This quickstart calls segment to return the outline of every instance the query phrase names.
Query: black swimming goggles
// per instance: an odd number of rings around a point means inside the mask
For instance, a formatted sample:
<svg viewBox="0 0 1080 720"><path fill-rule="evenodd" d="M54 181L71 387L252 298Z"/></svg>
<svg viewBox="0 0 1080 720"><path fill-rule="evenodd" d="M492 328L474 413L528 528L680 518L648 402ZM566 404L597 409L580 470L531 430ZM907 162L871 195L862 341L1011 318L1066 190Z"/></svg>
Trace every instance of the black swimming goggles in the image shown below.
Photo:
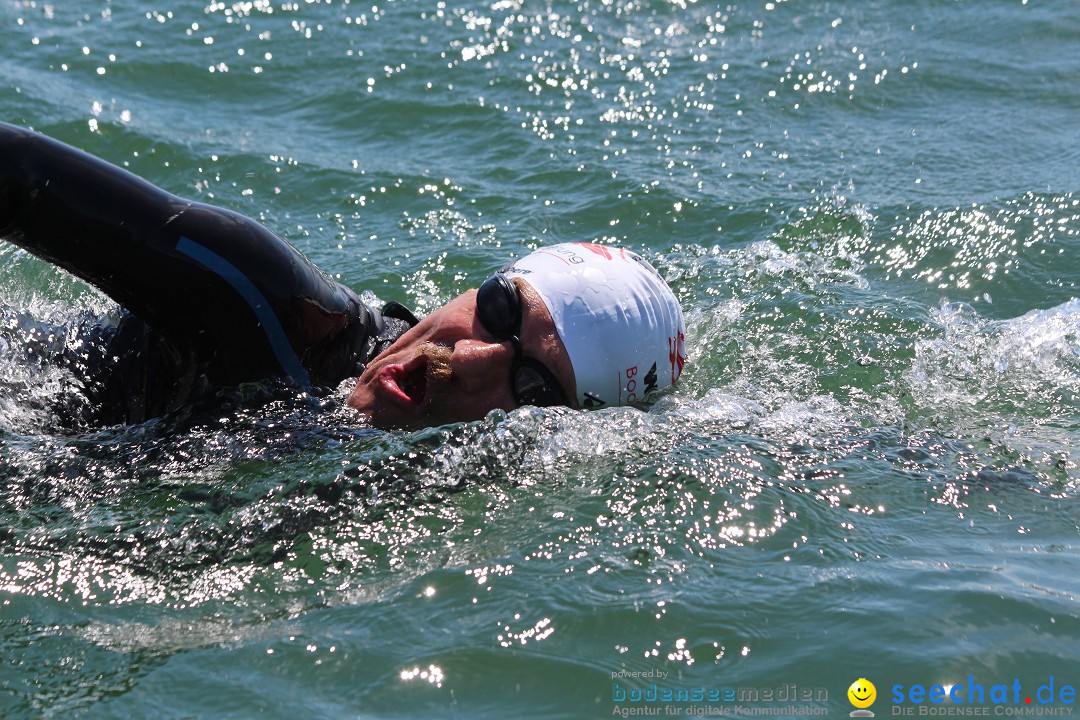
<svg viewBox="0 0 1080 720"><path fill-rule="evenodd" d="M542 407L568 404L565 394L552 372L540 362L532 358L524 357L520 339L522 311L521 297L515 284L502 273L495 273L480 286L476 298L477 316L484 328L499 340L509 340L515 349L515 358L510 373L511 387L517 404Z"/></svg>

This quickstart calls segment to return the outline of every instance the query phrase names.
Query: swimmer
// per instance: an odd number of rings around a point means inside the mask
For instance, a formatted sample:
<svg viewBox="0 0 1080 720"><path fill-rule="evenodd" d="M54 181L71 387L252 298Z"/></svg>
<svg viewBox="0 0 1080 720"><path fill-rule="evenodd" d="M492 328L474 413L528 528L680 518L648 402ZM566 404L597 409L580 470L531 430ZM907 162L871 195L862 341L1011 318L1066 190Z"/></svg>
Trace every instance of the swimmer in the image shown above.
<svg viewBox="0 0 1080 720"><path fill-rule="evenodd" d="M101 323L66 347L62 360L78 374L89 402L72 424L90 426L144 422L241 383L281 377L305 387L335 387L347 379L358 378L346 402L376 428L414 428L482 418L493 409L511 410L524 405L588 408L633 404L674 383L683 369L685 328L679 301L649 263L628 250L586 243L569 243L539 248L420 320L396 301L373 309L267 228L231 211L178 198L121 169L38 133L0 123L0 236L98 287L124 309L118 323Z"/></svg>

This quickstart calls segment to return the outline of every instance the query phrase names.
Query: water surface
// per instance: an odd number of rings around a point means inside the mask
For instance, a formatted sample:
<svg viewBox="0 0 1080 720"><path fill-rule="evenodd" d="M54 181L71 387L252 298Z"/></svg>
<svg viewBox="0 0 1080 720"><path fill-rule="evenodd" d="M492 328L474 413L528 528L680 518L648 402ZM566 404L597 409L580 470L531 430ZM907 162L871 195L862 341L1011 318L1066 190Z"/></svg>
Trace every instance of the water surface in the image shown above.
<svg viewBox="0 0 1080 720"><path fill-rule="evenodd" d="M755 2L727 5L671 0L439 2L105 2L77 5L7 0L0 3L1 119L35 128L125 167L175 193L235 209L265 222L347 286L429 312L512 258L544 243L584 240L622 244L644 253L670 282L687 310L689 361L681 383L647 412L619 408L592 413L527 409L411 434L365 429L335 395L244 395L215 417L183 412L143 425L72 435L51 429L48 405L78 381L26 357L24 317L70 325L115 309L97 292L6 245L0 263L0 713L5 717L612 717L617 690L661 687L823 688L828 698L802 705L846 716L848 685L863 676L878 686L877 715L891 713L891 686L965 683L1080 684L1079 458L1080 436L1080 124L1080 6L1065 2ZM667 673L663 679L611 678L615 672Z"/></svg>

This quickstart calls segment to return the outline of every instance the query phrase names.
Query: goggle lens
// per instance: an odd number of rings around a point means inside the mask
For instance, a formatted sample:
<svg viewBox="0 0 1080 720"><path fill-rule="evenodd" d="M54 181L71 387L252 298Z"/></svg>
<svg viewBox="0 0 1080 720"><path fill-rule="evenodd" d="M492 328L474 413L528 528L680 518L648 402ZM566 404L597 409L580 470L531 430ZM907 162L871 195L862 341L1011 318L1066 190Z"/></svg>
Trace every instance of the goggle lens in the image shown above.
<svg viewBox="0 0 1080 720"><path fill-rule="evenodd" d="M478 319L487 331L500 340L511 340L517 354L510 373L511 386L515 400L519 405L530 405L541 407L567 404L566 397L553 373L545 366L535 359L523 357L519 336L521 328L521 301L518 289L504 274L496 273L483 283L478 290L476 302Z"/></svg>

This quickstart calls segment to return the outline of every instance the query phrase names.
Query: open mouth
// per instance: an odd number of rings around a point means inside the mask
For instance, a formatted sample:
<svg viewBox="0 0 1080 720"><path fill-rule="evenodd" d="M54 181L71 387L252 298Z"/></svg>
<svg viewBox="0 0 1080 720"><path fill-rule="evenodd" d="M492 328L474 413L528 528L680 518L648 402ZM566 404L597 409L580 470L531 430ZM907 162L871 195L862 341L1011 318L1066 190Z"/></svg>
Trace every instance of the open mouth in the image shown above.
<svg viewBox="0 0 1080 720"><path fill-rule="evenodd" d="M399 387L414 405L418 405L425 399L427 392L427 363L425 358L423 362L418 364L418 366L406 369L403 375L399 380Z"/></svg>
<svg viewBox="0 0 1080 720"><path fill-rule="evenodd" d="M415 410L419 408L427 396L428 390L427 367L428 363L427 358L421 354L404 364L393 364L382 369L379 376L379 382L385 392L395 403Z"/></svg>

